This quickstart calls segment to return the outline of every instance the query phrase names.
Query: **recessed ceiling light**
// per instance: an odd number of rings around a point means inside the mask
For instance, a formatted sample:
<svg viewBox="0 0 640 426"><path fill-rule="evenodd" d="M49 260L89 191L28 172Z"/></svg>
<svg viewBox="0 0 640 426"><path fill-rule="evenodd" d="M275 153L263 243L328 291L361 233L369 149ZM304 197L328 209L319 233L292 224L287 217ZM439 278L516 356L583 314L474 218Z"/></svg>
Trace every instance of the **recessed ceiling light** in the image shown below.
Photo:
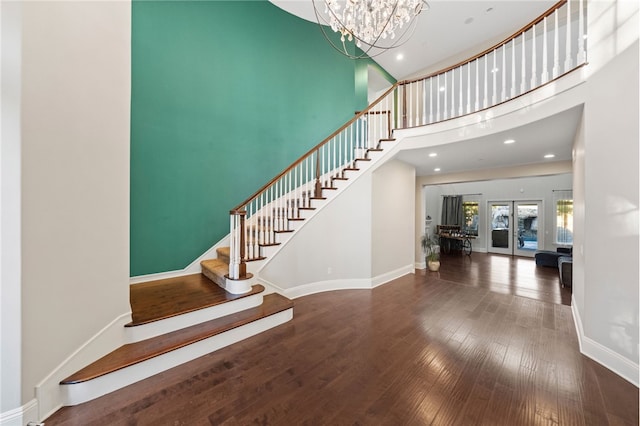
<svg viewBox="0 0 640 426"><path fill-rule="evenodd" d="M515 140L513 139L508 139L503 142L505 144L511 144L515 143Z"/></svg>
<svg viewBox="0 0 640 426"><path fill-rule="evenodd" d="M544 155L544 158L553 158L556 156L553 154L548 154Z"/></svg>
<svg viewBox="0 0 640 426"><path fill-rule="evenodd" d="M434 171L437 172L441 171L441 169L439 168L435 168Z"/></svg>
<svg viewBox="0 0 640 426"><path fill-rule="evenodd" d="M405 56L401 53L399 53L398 55L397 53L396 59L399 61L403 59L404 57Z"/></svg>
<svg viewBox="0 0 640 426"><path fill-rule="evenodd" d="M444 92L445 91L445 87L443 86L439 88L440 93L441 92Z"/></svg>
<svg viewBox="0 0 640 426"><path fill-rule="evenodd" d="M497 73L499 70L499 68L495 67L497 68L494 68L490 71L493 73Z"/></svg>
<svg viewBox="0 0 640 426"><path fill-rule="evenodd" d="M429 152L429 157L436 157L438 154L434 152L430 153Z"/></svg>

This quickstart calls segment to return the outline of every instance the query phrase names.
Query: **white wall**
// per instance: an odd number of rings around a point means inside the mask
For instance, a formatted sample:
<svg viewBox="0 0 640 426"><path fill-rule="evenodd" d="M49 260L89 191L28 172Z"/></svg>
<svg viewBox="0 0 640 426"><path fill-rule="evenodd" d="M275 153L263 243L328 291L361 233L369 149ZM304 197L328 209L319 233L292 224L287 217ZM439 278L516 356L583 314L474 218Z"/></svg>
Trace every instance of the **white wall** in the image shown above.
<svg viewBox="0 0 640 426"><path fill-rule="evenodd" d="M415 169L405 163L393 160L385 164L373 172L372 223L372 276L378 276L413 264L414 241L415 229L414 225L415 197L414 193Z"/></svg>
<svg viewBox="0 0 640 426"><path fill-rule="evenodd" d="M20 74L21 56L21 2L4 2L0 2L1 79L1 142L0 149L0 300L2 304L0 310L0 334L1 338L0 359L0 413L18 409L23 405L21 398L21 293L20 287L21 273L20 210L21 165L20 138L20 96L21 78Z"/></svg>
<svg viewBox="0 0 640 426"><path fill-rule="evenodd" d="M478 201L479 215L478 238L472 241L474 251L486 251L488 243L487 236L488 223L487 214L487 201L519 201L542 200L543 204L543 213L540 218L538 235L543 241L542 249L555 250L554 239L555 211L553 190L572 189L572 174L562 174L560 175L528 177L448 184L431 185L424 187L425 212L432 217L432 232L435 231L435 226L440 223L442 204L442 195L482 194L471 197L464 197L468 200Z"/></svg>
<svg viewBox="0 0 640 426"><path fill-rule="evenodd" d="M268 262L260 272L261 278L285 291L301 286L326 283L326 288L343 285L337 283L371 278L371 175L367 174L361 177L337 196L298 230L272 260Z"/></svg>
<svg viewBox="0 0 640 426"><path fill-rule="evenodd" d="M598 1L589 4L589 61L586 104L584 114L584 156L578 155L577 160L584 169L584 182L578 182L584 189L584 221L585 239L579 251L584 253L583 264L584 295L577 293L575 299L579 301L574 308L580 320L582 351L638 384L638 348L639 340L638 299L639 220L638 129L639 108L638 3L629 1ZM577 143L576 148L580 152L581 145Z"/></svg>
<svg viewBox="0 0 640 426"><path fill-rule="evenodd" d="M22 402L34 398L34 387L75 351L113 320L129 311L129 153L130 53L131 3L126 1L88 2L23 2L22 77L22 184L22 262L22 336Z"/></svg>
<svg viewBox="0 0 640 426"><path fill-rule="evenodd" d="M415 172L413 168L401 162L392 160L376 168L365 171L349 186L343 190L303 225L281 249L260 271L260 279L284 292L288 296L295 297L320 291L351 288L370 288L388 281L413 270L414 206L414 192Z"/></svg>

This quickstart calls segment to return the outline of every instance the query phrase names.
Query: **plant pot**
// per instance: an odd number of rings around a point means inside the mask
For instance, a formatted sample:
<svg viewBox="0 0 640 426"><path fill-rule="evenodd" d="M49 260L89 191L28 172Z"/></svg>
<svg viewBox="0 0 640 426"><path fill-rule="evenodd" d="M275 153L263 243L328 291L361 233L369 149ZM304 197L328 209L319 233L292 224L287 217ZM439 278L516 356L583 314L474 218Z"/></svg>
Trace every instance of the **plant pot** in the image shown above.
<svg viewBox="0 0 640 426"><path fill-rule="evenodd" d="M440 265L440 261L429 261L427 262L428 268L431 272L432 271L436 272L439 271Z"/></svg>

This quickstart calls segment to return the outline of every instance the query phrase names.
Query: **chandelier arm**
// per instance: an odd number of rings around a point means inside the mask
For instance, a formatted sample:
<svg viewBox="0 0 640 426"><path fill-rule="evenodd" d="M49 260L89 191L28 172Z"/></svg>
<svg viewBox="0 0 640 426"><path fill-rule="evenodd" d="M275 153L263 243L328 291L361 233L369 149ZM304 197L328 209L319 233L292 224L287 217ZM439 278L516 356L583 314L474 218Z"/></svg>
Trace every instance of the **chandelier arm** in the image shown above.
<svg viewBox="0 0 640 426"><path fill-rule="evenodd" d="M353 55L349 53L343 41L343 49L340 49L327 34L322 24L320 24L320 17L315 4L316 0L312 0L314 7L314 11L318 20L318 25L323 36L327 41L333 49L335 49L339 53L351 59L361 59L369 57L367 53L363 51L363 55ZM325 22L323 18L324 23Z"/></svg>
<svg viewBox="0 0 640 426"><path fill-rule="evenodd" d="M319 13L316 0L312 0L315 15L323 36L336 51L352 59L373 58L391 49L401 46L407 42L416 29L418 16L426 5L427 11L430 7L426 1L420 0L412 7L406 7L412 4L412 0L408 0L408 5L404 3L400 12L400 0L391 3L392 9L368 9L363 11L363 7L370 7L372 4L363 5L360 0L348 0L341 17L337 12L341 6L334 0L324 0L325 10L324 14ZM340 33L341 47L330 38L321 22L323 22L332 29L334 33ZM346 43L346 37L350 42L355 40L354 47L362 53L358 55L349 53ZM393 41L389 44L382 44L380 40L388 38ZM403 28L401 35L396 36L396 30ZM381 23L378 18L384 18ZM363 18L367 16L368 22ZM404 27L405 22L409 24Z"/></svg>
<svg viewBox="0 0 640 426"><path fill-rule="evenodd" d="M402 46L409 41L415 31L417 25L417 21L413 20L404 30L400 36L396 38L396 42L391 45L381 45L366 43L369 46L379 49L387 50ZM409 36L405 38L405 35L410 31L411 33Z"/></svg>

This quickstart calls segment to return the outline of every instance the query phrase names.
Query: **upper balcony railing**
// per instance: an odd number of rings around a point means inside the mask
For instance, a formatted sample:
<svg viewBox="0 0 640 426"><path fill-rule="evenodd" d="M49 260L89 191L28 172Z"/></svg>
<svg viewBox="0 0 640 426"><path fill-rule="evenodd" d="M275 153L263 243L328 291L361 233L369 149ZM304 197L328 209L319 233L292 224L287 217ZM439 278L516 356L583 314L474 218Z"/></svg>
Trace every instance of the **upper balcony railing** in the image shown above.
<svg viewBox="0 0 640 426"><path fill-rule="evenodd" d="M230 256L229 278L236 280L246 277L246 261L262 259L261 247L277 244L276 234L291 231L290 222L301 219L301 211L312 209L311 199L322 198L322 191L333 189L333 181L345 178L345 173L357 169L357 161L367 161L369 153L380 149L381 141L392 138L394 130L428 125L474 113L508 101L538 88L585 64L586 60L585 0L563 0L506 40L465 61L422 78L396 83L379 98L331 135L300 158L245 201L230 211Z"/></svg>
<svg viewBox="0 0 640 426"><path fill-rule="evenodd" d="M585 5L583 0L565 1L559 3L504 41L467 60L422 78L399 83L401 99L399 107L401 122L397 123L397 128L407 128L426 125L469 114L498 105L537 88L586 63Z"/></svg>

